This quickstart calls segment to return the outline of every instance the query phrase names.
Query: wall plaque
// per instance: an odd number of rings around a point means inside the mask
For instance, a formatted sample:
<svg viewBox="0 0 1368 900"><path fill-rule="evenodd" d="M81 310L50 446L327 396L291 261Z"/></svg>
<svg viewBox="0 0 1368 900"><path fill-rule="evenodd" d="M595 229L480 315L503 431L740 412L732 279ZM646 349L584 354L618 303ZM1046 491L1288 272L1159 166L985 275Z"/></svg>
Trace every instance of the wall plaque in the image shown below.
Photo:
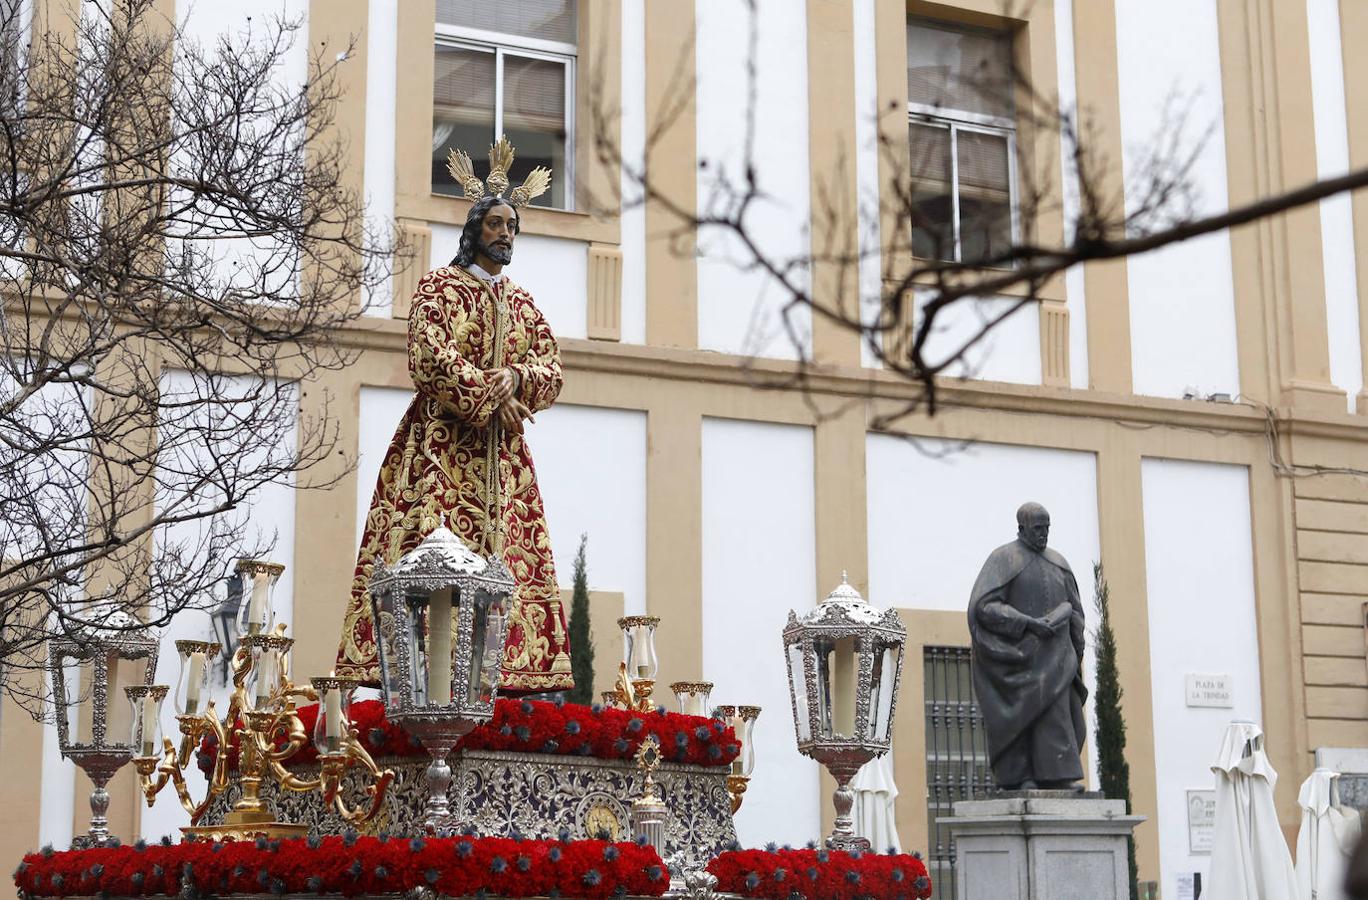
<svg viewBox="0 0 1368 900"><path fill-rule="evenodd" d="M1211 789L1190 789L1186 791L1189 852L1194 855L1211 853L1214 836L1215 810L1215 791Z"/></svg>
<svg viewBox="0 0 1368 900"><path fill-rule="evenodd" d="M1186 706L1191 707L1233 708L1233 699L1232 678L1227 674L1200 674L1188 673L1185 679L1186 693Z"/></svg>

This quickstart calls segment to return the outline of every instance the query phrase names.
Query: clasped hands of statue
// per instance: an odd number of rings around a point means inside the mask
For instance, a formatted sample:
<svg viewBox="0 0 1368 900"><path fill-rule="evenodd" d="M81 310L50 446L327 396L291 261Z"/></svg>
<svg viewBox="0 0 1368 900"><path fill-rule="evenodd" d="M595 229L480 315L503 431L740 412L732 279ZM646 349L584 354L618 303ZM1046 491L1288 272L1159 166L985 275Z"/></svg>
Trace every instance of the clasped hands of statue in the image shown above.
<svg viewBox="0 0 1368 900"><path fill-rule="evenodd" d="M523 420L534 421L532 411L514 395L518 387L516 374L510 369L505 368L494 370L486 370L484 374L490 386L491 397L498 406L497 410L499 421L506 431L517 434L523 434Z"/></svg>

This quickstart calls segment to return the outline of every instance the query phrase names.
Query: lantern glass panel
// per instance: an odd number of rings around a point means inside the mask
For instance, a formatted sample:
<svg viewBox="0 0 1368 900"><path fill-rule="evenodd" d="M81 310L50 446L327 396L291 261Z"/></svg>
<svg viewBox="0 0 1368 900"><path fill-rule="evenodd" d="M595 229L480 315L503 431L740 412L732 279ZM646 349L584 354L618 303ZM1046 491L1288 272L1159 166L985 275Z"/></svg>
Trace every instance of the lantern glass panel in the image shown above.
<svg viewBox="0 0 1368 900"><path fill-rule="evenodd" d="M855 716L858 685L858 663L857 640L854 636L835 639L826 638L817 640L819 668L819 708L823 737L836 736L855 737Z"/></svg>
<svg viewBox="0 0 1368 900"><path fill-rule="evenodd" d="M394 594L388 591L378 594L372 594L372 611L373 633L378 653L378 666L384 700L387 706L398 704L402 692L403 676L394 644L396 624Z"/></svg>
<svg viewBox="0 0 1368 900"><path fill-rule="evenodd" d="M901 648L896 645L883 646L876 657L872 675L870 718L865 734L870 740L883 741L888 740L890 735L892 706L894 698L893 694Z"/></svg>
<svg viewBox="0 0 1368 900"><path fill-rule="evenodd" d="M794 707L798 740L801 742L811 740L811 719L804 660L803 645L800 641L788 645L788 663L795 707Z"/></svg>
<svg viewBox="0 0 1368 900"><path fill-rule="evenodd" d="M69 741L73 743L86 744L93 743L94 705L93 687L94 683L94 661L92 657L82 658L67 657L63 662L64 675L63 682Z"/></svg>
<svg viewBox="0 0 1368 900"><path fill-rule="evenodd" d="M344 740L350 727L350 691L339 687L329 687L321 692L318 713L313 731L313 740L316 748L320 754L335 754L342 751Z"/></svg>
<svg viewBox="0 0 1368 900"><path fill-rule="evenodd" d="M121 658L116 650L111 649L106 652L107 691L107 724L106 741L124 743L132 730L131 708L119 699L126 697L125 688L145 684L149 658Z"/></svg>
<svg viewBox="0 0 1368 900"><path fill-rule="evenodd" d="M419 594L406 597L407 611L407 620L410 624L406 634L399 636L408 642L410 667L407 677L413 689L412 703L418 707L426 707L429 703L427 658L428 654L428 639L429 613L426 595Z"/></svg>
<svg viewBox="0 0 1368 900"><path fill-rule="evenodd" d="M495 690L499 682L502 658L504 625L502 604L487 595L480 595L474 609L474 631L472 636L468 700L469 704L488 705L493 702Z"/></svg>

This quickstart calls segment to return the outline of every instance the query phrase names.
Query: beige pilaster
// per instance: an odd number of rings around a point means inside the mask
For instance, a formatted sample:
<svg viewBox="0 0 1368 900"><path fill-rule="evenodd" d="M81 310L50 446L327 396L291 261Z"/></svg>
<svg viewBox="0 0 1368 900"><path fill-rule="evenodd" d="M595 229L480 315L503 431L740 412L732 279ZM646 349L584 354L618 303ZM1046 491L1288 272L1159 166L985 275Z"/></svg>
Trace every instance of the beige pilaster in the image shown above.
<svg viewBox="0 0 1368 900"><path fill-rule="evenodd" d="M882 605L880 599L868 596L868 531L866 497L866 410L863 404L850 404L831 416L818 422L814 430L814 492L815 540L817 602L839 585L843 576L870 601ZM823 833L828 833L834 823L834 808L829 799L836 783L823 768L820 775Z"/></svg>
<svg viewBox="0 0 1368 900"><path fill-rule="evenodd" d="M1115 198L1118 210L1123 199L1122 145L1115 7L1112 2L1082 2L1073 4L1076 86L1079 127L1097 159L1111 162L1092 174L1101 196ZM1083 268L1085 288L1089 379L1091 389L1124 394L1132 391L1132 364L1127 265L1124 259L1086 263Z"/></svg>
<svg viewBox="0 0 1368 900"><path fill-rule="evenodd" d="M1158 789L1152 729L1147 724L1154 722L1151 671L1141 467L1141 456L1130 433L1114 426L1105 427L1097 459L1098 518L1101 559L1110 590L1110 612L1117 641L1117 664L1124 697L1124 718L1129 725L1125 755L1129 765L1132 811L1147 817L1135 830L1137 862L1141 881L1159 878ZM1075 568L1088 619L1095 621L1091 572L1085 563ZM1089 742L1095 723L1089 722Z"/></svg>
<svg viewBox="0 0 1368 900"><path fill-rule="evenodd" d="M680 680L697 680L703 676L702 563L702 420L698 397L684 388L663 390L658 403L649 408L647 423L647 530L646 555L647 581L647 613L667 619L669 640L657 642L659 665L657 684L664 685Z"/></svg>
<svg viewBox="0 0 1368 900"><path fill-rule="evenodd" d="M812 74L808 82L810 236L812 300L815 306L847 319L859 318L859 266L858 188L856 180L855 114L862 107L855 95L855 70L852 4L846 0L806 0L808 72ZM860 365L859 333L841 326L814 310L812 325L813 355L816 361L850 365Z"/></svg>
<svg viewBox="0 0 1368 900"><path fill-rule="evenodd" d="M1357 0L1339 0L1341 44L1350 169L1368 168L1368 55L1359 50L1368 45L1368 5ZM1368 374L1368 191L1359 190L1351 195L1355 256L1359 274L1357 282L1361 355L1364 372ZM1361 391L1356 400L1357 412L1368 413L1368 388Z"/></svg>
<svg viewBox="0 0 1368 900"><path fill-rule="evenodd" d="M352 584L356 527L357 474L347 464L355 462L360 430L360 384L355 376L343 370L322 372L313 380L300 386L301 429L323 427L336 429L337 452L302 475L301 480L323 483L335 481L329 488L297 491L295 502L295 533L293 578L293 621L288 623L295 642L293 649L293 681L306 684L309 677L327 675L335 664L343 619Z"/></svg>
<svg viewBox="0 0 1368 900"><path fill-rule="evenodd" d="M0 779L0 807L11 812L5 826L0 828L0 864L6 872L13 872L24 854L39 848L42 785L50 778L57 778L57 773L43 770L43 726L9 696L0 697L0 759L6 760L11 777ZM37 685L42 676L14 675ZM71 766L67 761L61 761L59 766ZM23 772L25 777L14 777Z"/></svg>
<svg viewBox="0 0 1368 900"><path fill-rule="evenodd" d="M1343 392L1331 385L1319 210L1314 203L1230 233L1242 394L1264 403L1337 413L1345 408ZM1312 101L1306 5L1265 0L1219 0L1219 14L1229 205L1234 208L1299 186L1317 179Z"/></svg>
<svg viewBox="0 0 1368 900"><path fill-rule="evenodd" d="M663 195L662 199L647 199L644 207L647 285L646 308L647 344L658 346L692 348L697 346L697 292L696 237L689 225L668 207L675 206L684 216L692 217L697 203L697 167L694 40L696 15L694 0L645 3L646 69L645 85L646 177L651 186Z"/></svg>

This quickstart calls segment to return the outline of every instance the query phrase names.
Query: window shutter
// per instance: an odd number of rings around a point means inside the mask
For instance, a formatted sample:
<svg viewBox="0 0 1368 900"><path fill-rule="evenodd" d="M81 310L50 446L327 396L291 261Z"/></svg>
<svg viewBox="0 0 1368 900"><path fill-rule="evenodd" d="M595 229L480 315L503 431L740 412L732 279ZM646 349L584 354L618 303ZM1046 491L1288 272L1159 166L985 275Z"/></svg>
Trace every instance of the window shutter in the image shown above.
<svg viewBox="0 0 1368 900"><path fill-rule="evenodd" d="M436 0L436 20L440 23L487 30L513 35L577 45L577 0L500 0L496 3L485 0Z"/></svg>
<svg viewBox="0 0 1368 900"><path fill-rule="evenodd" d="M563 133L565 122L565 65L557 62L521 57L506 52L504 59L504 120L506 129L526 129L544 132Z"/></svg>
<svg viewBox="0 0 1368 900"><path fill-rule="evenodd" d="M969 29L955 30L921 21L910 21L907 26L908 80L908 97L911 102L939 109L1007 118L1013 115L1010 38L1005 35Z"/></svg>
<svg viewBox="0 0 1368 900"><path fill-rule="evenodd" d="M434 117L447 121L488 124L492 132L494 117L495 75L495 57L494 53L438 45L436 49L434 84Z"/></svg>

